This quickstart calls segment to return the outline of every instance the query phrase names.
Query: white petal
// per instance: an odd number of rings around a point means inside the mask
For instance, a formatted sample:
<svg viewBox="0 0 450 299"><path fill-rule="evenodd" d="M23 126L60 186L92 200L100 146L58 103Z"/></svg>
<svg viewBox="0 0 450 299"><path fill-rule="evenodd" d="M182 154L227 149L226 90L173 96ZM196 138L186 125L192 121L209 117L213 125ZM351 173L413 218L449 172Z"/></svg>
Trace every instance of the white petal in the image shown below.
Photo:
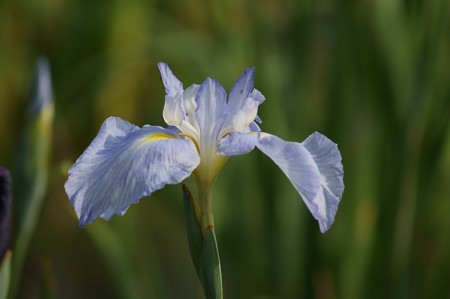
<svg viewBox="0 0 450 299"><path fill-rule="evenodd" d="M330 227L334 221L340 199L344 188L343 181L343 173L341 161L341 156L337 147L334 143L324 136L318 133L314 133L302 143L290 142L286 142L275 136L271 135L258 139L257 147L277 164L285 174L300 194L311 213L319 222L321 232L326 232Z"/></svg>
<svg viewBox="0 0 450 299"><path fill-rule="evenodd" d="M253 89L249 96L249 97L254 99L260 105L265 101L265 97L264 96L260 91L255 88L256 89Z"/></svg>
<svg viewBox="0 0 450 299"><path fill-rule="evenodd" d="M184 92L184 98L183 98L185 110L185 115L184 120L181 124L180 129L185 133L192 135L197 139L199 139L200 129L196 117L195 112L197 108L197 104L195 100L195 97L200 85L194 84L187 88Z"/></svg>
<svg viewBox="0 0 450 299"><path fill-rule="evenodd" d="M344 191L342 158L339 150L336 144L322 134L314 131L305 141L301 142L311 154L318 167L323 179L323 185L335 196L340 199Z"/></svg>
<svg viewBox="0 0 450 299"><path fill-rule="evenodd" d="M223 127L222 128L219 136L223 136L230 133L236 132L240 132L245 129L249 127L257 117L258 103L254 99L250 98L246 98L243 102L241 108L233 114L229 113Z"/></svg>
<svg viewBox="0 0 450 299"><path fill-rule="evenodd" d="M254 83L253 79L254 71L254 66L245 70L241 77L237 80L230 93L228 104L228 114L223 124L223 126L219 134L220 137L229 134L229 133L240 132L246 129L255 119L259 119L257 116L258 105L265 99L259 91L253 89Z"/></svg>
<svg viewBox="0 0 450 299"><path fill-rule="evenodd" d="M252 91L254 86L254 79L253 81L254 73L254 67L248 67L238 79L235 83L230 93L228 103L229 112L232 114L236 113L242 106L243 102L249 95Z"/></svg>
<svg viewBox="0 0 450 299"><path fill-rule="evenodd" d="M158 63L158 67L160 71L163 83L165 87L166 91L165 103L163 111L163 117L166 123L173 126L179 126L184 119L185 115L185 110L183 100L183 86L181 82L175 77L170 69L166 63Z"/></svg>
<svg viewBox="0 0 450 299"><path fill-rule="evenodd" d="M130 204L138 202L141 197L146 196L168 184L176 184L187 178L198 165L200 160L194 144L190 140L180 139L174 132L160 127L146 126L142 128L137 127L119 118L110 117L104 122L97 136L83 154L69 170L69 177L65 185L65 189L71 201L80 220L80 226L87 225L99 217L109 220L113 214L123 215L128 208Z"/></svg>
<svg viewBox="0 0 450 299"><path fill-rule="evenodd" d="M195 99L197 104L197 109L195 113L200 132L200 144L201 150L209 152L213 150L216 146L219 131L227 114L226 95L225 91L221 85L216 81L210 78L207 78L198 89Z"/></svg>
<svg viewBox="0 0 450 299"><path fill-rule="evenodd" d="M177 94L183 93L183 85L174 75L167 64L165 63L159 62L158 65L162 79L164 85L166 90L166 94L170 96L174 96Z"/></svg>
<svg viewBox="0 0 450 299"><path fill-rule="evenodd" d="M218 144L217 149L217 154L227 156L240 155L245 154L253 150L257 143L257 138L256 133L250 133L246 134L238 133L233 133L221 139Z"/></svg>

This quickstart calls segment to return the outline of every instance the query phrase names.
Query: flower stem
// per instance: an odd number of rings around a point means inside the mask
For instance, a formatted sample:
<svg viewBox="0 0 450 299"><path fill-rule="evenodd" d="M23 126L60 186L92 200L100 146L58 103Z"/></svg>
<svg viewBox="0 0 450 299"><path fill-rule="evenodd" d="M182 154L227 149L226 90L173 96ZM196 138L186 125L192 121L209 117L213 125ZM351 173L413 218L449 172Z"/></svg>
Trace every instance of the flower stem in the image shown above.
<svg viewBox="0 0 450 299"><path fill-rule="evenodd" d="M187 186L183 184L183 195L186 224L189 247L192 260L203 288L206 299L223 299L222 276L218 247L213 225L213 219L211 201L211 188L202 189L199 185L198 192L201 197L200 206L194 199Z"/></svg>
<svg viewBox="0 0 450 299"><path fill-rule="evenodd" d="M212 205L212 188L210 187L205 187L199 184L198 186L198 190L200 203L200 207L201 217L200 215L201 226L202 232L205 233L208 228L213 228L214 226L214 219Z"/></svg>

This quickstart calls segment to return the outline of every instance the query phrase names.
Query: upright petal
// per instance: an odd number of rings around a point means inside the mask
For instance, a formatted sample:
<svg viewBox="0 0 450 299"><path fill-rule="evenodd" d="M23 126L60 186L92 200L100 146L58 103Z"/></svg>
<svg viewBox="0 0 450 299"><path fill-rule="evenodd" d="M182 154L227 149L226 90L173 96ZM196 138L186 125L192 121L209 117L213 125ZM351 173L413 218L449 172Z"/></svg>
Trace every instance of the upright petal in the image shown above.
<svg viewBox="0 0 450 299"><path fill-rule="evenodd" d="M163 111L163 117L165 121L168 125L179 126L184 119L185 113L184 105L183 100L183 86L181 82L175 77L170 69L167 64L160 62L158 65L166 92L165 103Z"/></svg>
<svg viewBox="0 0 450 299"><path fill-rule="evenodd" d="M82 155L69 170L69 177L65 185L65 189L73 206L80 220L80 227L90 223L99 217L109 220L113 214L123 215L131 203L137 203L141 197L146 196L168 184L175 184L180 182L190 175L200 162L195 146L192 141L179 138L174 132L160 127L148 126L140 128L129 123L119 118L111 117L105 121L96 137Z"/></svg>
<svg viewBox="0 0 450 299"><path fill-rule="evenodd" d="M260 105L265 101L265 97L264 96L260 91L255 88L256 89L253 89L251 93L250 93L248 97L252 98Z"/></svg>
<svg viewBox="0 0 450 299"><path fill-rule="evenodd" d="M227 134L235 132L239 132L247 128L257 118L257 112L261 97L264 98L260 92L253 92L254 80L253 82L254 67L247 68L238 80L237 80L230 93L228 104L228 113L221 130L218 136L224 136ZM254 97L250 96L254 94Z"/></svg>
<svg viewBox="0 0 450 299"><path fill-rule="evenodd" d="M235 132L239 132L248 128L250 124L252 124L257 117L258 103L254 99L250 98L246 98L243 102L240 109L234 113L228 113L226 120L220 132L219 136L224 136L227 134Z"/></svg>
<svg viewBox="0 0 450 299"><path fill-rule="evenodd" d="M167 64L159 61L158 66L162 79L164 85L166 90L166 94L170 96L174 96L179 93L183 93L183 85L174 75Z"/></svg>
<svg viewBox="0 0 450 299"><path fill-rule="evenodd" d="M255 89L254 88L249 97L255 100L258 104L258 106L262 104L265 100L265 98L259 90ZM261 130L260 129L257 123L261 124L262 122L261 118L257 115L256 116L254 120L249 126L249 130L252 132L258 132Z"/></svg>
<svg viewBox="0 0 450 299"><path fill-rule="evenodd" d="M222 86L216 81L210 78L207 78L198 89L195 99L197 104L197 110L195 111L196 119L198 123L200 131L200 147L208 151L212 150L212 148L216 146L217 137L221 127L227 114L226 93Z"/></svg>
<svg viewBox="0 0 450 299"><path fill-rule="evenodd" d="M228 103L229 113L236 113L241 107L244 101L249 95L252 91L254 86L254 67L248 67L238 79L235 83L230 93Z"/></svg>
<svg viewBox="0 0 450 299"><path fill-rule="evenodd" d="M184 119L179 127L185 134L191 135L198 140L200 132L198 123L196 117L195 112L197 108L197 104L195 100L195 96L200 86L201 85L193 84L184 91L183 101L184 103L185 115Z"/></svg>
<svg viewBox="0 0 450 299"><path fill-rule="evenodd" d="M314 133L302 143L290 142L284 141L275 136L271 135L259 139L257 145L259 149L273 160L282 170L300 194L311 213L318 220L321 232L323 233L327 231L334 221L340 199L342 195L344 187L343 182L343 170L341 162L341 157L337 145L323 135L318 133Z"/></svg>

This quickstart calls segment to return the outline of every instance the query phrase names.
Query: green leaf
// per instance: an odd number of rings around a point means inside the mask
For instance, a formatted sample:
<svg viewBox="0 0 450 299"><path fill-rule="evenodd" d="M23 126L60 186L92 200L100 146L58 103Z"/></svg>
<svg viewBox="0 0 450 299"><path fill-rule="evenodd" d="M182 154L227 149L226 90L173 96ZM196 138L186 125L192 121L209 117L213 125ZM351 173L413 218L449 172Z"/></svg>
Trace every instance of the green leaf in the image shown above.
<svg viewBox="0 0 450 299"><path fill-rule="evenodd" d="M54 108L52 93L50 70L47 59L42 58L37 62L36 74L33 91L31 93L31 100L29 104L29 115L23 138L20 143L15 156L16 162L13 172L14 202L16 237L13 248L14 252L12 263L12 267L10 293L9 297L14 298L20 280L20 276L25 258L28 251L28 247L35 230L45 198L49 168Z"/></svg>
<svg viewBox="0 0 450 299"><path fill-rule="evenodd" d="M192 194L189 189L185 184L182 184L185 217L188 241L191 257L198 275L200 276L199 268L203 247L203 236L195 203Z"/></svg>
<svg viewBox="0 0 450 299"><path fill-rule="evenodd" d="M7 251L5 255L4 256L2 261L0 261L0 299L6 299L8 294L9 286L10 282L10 278L11 258L12 254L11 251Z"/></svg>
<svg viewBox="0 0 450 299"><path fill-rule="evenodd" d="M204 289L205 295L207 299L222 299L223 297L221 268L219 255L215 233L213 227L207 227L204 237L204 241L202 254L200 262L200 279L202 283Z"/></svg>
<svg viewBox="0 0 450 299"><path fill-rule="evenodd" d="M189 246L192 260L204 290L205 295L207 299L223 299L222 282L222 278L219 254L214 230L212 226L206 228L205 232L202 231L200 223L200 214L199 209L188 187L183 184L182 187L183 191L184 207L187 233Z"/></svg>

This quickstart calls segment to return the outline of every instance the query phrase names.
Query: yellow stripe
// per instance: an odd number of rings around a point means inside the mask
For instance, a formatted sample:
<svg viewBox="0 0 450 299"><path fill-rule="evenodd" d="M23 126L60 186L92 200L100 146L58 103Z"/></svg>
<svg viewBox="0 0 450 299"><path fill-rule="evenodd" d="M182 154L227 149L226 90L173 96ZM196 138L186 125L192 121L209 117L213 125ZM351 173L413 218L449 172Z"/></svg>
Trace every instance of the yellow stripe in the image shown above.
<svg viewBox="0 0 450 299"><path fill-rule="evenodd" d="M163 133L154 133L156 134L149 135L142 141L146 142L150 142L159 140L164 139L174 138L173 136Z"/></svg>
<svg viewBox="0 0 450 299"><path fill-rule="evenodd" d="M251 132L249 133L248 134L248 135L255 136L255 137L259 135L257 134L259 133L260 138L265 138L270 136L270 134L264 132Z"/></svg>

